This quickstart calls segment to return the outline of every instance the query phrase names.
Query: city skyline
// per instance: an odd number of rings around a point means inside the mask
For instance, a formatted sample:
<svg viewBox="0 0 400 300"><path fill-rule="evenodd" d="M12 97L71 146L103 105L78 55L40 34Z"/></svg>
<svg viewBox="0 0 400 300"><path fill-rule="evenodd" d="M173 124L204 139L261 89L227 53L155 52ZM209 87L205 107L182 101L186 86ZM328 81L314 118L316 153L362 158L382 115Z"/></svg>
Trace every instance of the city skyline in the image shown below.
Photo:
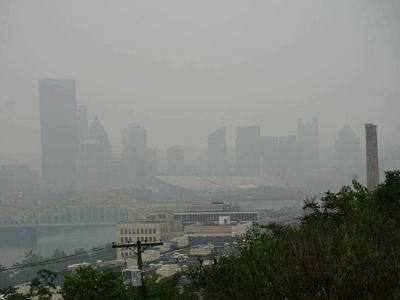
<svg viewBox="0 0 400 300"><path fill-rule="evenodd" d="M152 4L125 3L113 11L105 1L97 1L93 4L72 2L68 5L59 0L46 2L41 5L5 0L0 4L1 28L0 77L3 83L0 99L0 136L3 142L0 153L39 153L38 99L37 82L38 78L72 78L76 80L77 102L98 115L107 129L113 149L117 152L121 150L120 131L127 123L136 122L149 129L149 147L165 149L174 144L206 149L208 142L195 136L205 136L215 128L258 125L269 130L262 135L294 135L297 118L311 119L316 116L320 119L321 146L332 145L332 141L342 124L348 121L360 137L363 133L363 123L376 122L383 130L380 138L382 142L400 144L398 119L395 112L399 110L399 39L397 33L399 22L392 5L370 0L364 1L327 3L314 0L305 0L302 4L268 1L248 5L223 1L217 4L204 1L194 10L184 3L162 4L158 9ZM117 21L107 25L102 21L110 12ZM209 15L208 5L213 5L215 10L227 17L220 20L218 13ZM90 21L82 16L92 13L94 4L97 12ZM276 36L274 28L280 28L283 35ZM235 130L229 129L227 135L230 140ZM163 9L176 18L166 18ZM141 17L151 11L151 19ZM181 28L179 20L189 23ZM7 129L13 130L13 136L7 135ZM168 132L176 132L173 137L168 136ZM340 23L346 30L337 29ZM167 47L169 51L156 52ZM72 14L75 9L82 14ZM336 15L335 11L347 11ZM136 27L134 19L141 25Z"/></svg>

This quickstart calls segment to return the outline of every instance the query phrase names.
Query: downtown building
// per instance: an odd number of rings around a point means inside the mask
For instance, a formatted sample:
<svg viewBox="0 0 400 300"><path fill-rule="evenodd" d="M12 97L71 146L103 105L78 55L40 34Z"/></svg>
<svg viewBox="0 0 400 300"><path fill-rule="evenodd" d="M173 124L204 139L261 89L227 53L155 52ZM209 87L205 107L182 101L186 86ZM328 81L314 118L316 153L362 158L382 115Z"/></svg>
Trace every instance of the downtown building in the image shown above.
<svg viewBox="0 0 400 300"><path fill-rule="evenodd" d="M77 111L75 84L75 80L51 79L43 79L39 81L40 124L41 140L41 175L44 186L51 191L56 192L64 192L76 190L77 161L78 156Z"/></svg>
<svg viewBox="0 0 400 300"><path fill-rule="evenodd" d="M176 176L180 176L185 175L186 171L184 159L184 151L181 147L177 146L172 146L167 149L167 174L169 175Z"/></svg>
<svg viewBox="0 0 400 300"><path fill-rule="evenodd" d="M320 157L319 134L319 123L317 117L313 121L309 122L305 122L301 119L298 120L297 129L298 147L300 162L299 166L302 172L305 172L311 174L315 174L315 172L319 171L320 163Z"/></svg>
<svg viewBox="0 0 400 300"><path fill-rule="evenodd" d="M261 161L260 154L260 126L249 126L247 127L237 127L236 142L236 164L237 174L243 176L259 176L260 174Z"/></svg>
<svg viewBox="0 0 400 300"><path fill-rule="evenodd" d="M361 150L360 141L353 129L347 124L340 130L337 137L334 142L334 156L333 177L334 175L333 183L337 184L337 188L352 181L354 179L358 180L361 174L362 170L362 157Z"/></svg>
<svg viewBox="0 0 400 300"><path fill-rule="evenodd" d="M157 155L155 150L149 148L147 142L147 130L138 124L133 123L128 125L128 127L123 129L121 133L122 143L122 150L118 168L123 173L120 182L123 187L142 186L147 185L151 177L157 173Z"/></svg>
<svg viewBox="0 0 400 300"><path fill-rule="evenodd" d="M110 168L112 160L112 150L107 133L102 125L96 116L94 120L88 129L86 137L81 141L79 157L79 179L78 186L81 191L88 191L105 190L110 188Z"/></svg>
<svg viewBox="0 0 400 300"><path fill-rule="evenodd" d="M219 176L226 175L228 171L227 162L227 144L226 131L225 126L214 131L208 135L208 159L207 163L208 171L209 175Z"/></svg>

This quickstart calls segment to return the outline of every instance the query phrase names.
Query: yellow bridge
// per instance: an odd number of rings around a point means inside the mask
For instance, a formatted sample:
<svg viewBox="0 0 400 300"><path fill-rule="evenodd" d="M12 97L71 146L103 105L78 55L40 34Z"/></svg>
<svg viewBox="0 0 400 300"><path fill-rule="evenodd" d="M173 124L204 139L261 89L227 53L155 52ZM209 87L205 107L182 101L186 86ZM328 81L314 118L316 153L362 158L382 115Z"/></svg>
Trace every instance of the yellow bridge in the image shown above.
<svg viewBox="0 0 400 300"><path fill-rule="evenodd" d="M44 201L37 206L29 209L25 209L9 206L0 206L0 228L13 227L34 227L57 226L107 225L113 225L122 221L128 221L137 218L143 218L148 214L153 211L153 207L145 202L113 192L92 192L90 193L73 193L57 197L51 201Z"/></svg>

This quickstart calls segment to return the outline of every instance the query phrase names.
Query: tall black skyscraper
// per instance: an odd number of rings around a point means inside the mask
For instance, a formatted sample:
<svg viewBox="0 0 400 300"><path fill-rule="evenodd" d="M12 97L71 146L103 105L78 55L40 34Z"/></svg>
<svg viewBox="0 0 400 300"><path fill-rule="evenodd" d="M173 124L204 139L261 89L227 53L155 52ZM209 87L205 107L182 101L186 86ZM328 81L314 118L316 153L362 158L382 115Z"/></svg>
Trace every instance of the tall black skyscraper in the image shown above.
<svg viewBox="0 0 400 300"><path fill-rule="evenodd" d="M77 111L75 85L75 80L45 79L41 79L39 83L40 113L41 143L41 153L42 179L46 187L53 191L62 192L73 190L76 188L76 173L78 143L77 130Z"/></svg>

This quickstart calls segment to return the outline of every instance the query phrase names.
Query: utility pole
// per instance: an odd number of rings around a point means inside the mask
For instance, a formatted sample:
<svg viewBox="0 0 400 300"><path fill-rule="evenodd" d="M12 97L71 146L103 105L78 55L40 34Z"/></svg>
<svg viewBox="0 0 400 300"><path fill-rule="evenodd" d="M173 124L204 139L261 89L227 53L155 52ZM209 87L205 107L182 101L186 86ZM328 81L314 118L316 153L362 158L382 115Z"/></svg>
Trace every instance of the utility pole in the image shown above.
<svg viewBox="0 0 400 300"><path fill-rule="evenodd" d="M159 246L164 244L161 242L149 243L145 242L143 243L139 240L135 243L130 243L120 244L112 243L112 248L127 248L135 253L137 257L137 264L138 268L140 271L140 283L138 287L138 296L139 300L145 300L145 286L143 278L143 271L142 252L144 252L148 247L153 246Z"/></svg>

